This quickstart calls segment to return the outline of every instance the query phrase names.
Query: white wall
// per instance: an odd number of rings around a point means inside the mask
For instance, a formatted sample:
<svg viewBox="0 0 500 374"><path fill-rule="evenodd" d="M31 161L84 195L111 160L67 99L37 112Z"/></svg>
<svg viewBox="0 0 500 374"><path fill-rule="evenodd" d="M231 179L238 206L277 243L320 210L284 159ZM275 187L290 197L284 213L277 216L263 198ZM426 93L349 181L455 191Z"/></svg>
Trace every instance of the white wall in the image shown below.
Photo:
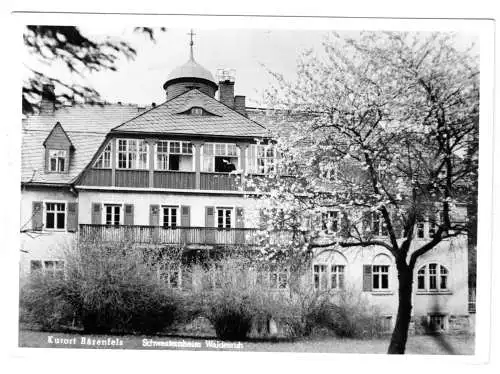
<svg viewBox="0 0 500 374"><path fill-rule="evenodd" d="M43 230L40 232L31 232L32 205L33 201L51 202L65 202L67 207L67 203L77 201L75 196L69 192L60 190L44 188L34 189L32 188L23 190L21 196L21 215L20 229L28 231L20 234L20 274L23 276L30 272L30 260L59 260L64 259L66 250L71 250L75 244L76 234L65 231Z"/></svg>
<svg viewBox="0 0 500 374"><path fill-rule="evenodd" d="M228 196L216 195L175 194L169 193L143 193L95 191L79 191L79 224L91 224L91 213L92 203L134 204L134 225L149 225L150 204L177 206L186 205L191 207L190 214L191 226L196 227L205 226L205 206L226 207L243 207L247 227L256 227L256 223L258 219L259 211L256 201L250 198L245 198L241 195Z"/></svg>
<svg viewBox="0 0 500 374"><path fill-rule="evenodd" d="M418 316L425 315L438 311L443 314L454 315L468 315L468 289L467 284L468 276L467 239L465 235L457 238L445 240L418 260L414 272L413 295L413 315ZM387 250L379 247L372 246L364 248L356 247L339 249L338 253L342 254L348 262L345 269L346 289L352 289L356 293L360 293L372 303L380 307L382 313L393 316L393 321L397 312L398 298L398 283L396 266L392 256ZM373 264L373 259L380 254L386 254L390 260L389 277L389 292L362 292L363 276L363 265ZM420 267L431 262L435 262L448 268L448 288L450 292L424 292L417 290L417 272ZM312 263L323 263L332 264L337 262L335 252L329 251L319 254L315 255ZM410 252L421 246L426 240L415 240ZM310 277L312 283L312 270Z"/></svg>

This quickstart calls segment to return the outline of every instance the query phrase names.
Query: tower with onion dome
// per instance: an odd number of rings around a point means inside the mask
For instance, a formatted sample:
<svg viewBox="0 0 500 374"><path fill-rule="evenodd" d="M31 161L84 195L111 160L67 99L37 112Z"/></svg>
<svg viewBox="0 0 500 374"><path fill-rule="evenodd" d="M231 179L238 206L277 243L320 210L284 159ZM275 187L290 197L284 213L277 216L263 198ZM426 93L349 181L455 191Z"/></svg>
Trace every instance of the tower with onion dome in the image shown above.
<svg viewBox="0 0 500 374"><path fill-rule="evenodd" d="M190 56L188 61L174 69L169 75L163 86L166 93L166 97L167 101L175 97L192 89L197 89L213 98L218 88L212 73L195 61L193 53L193 35L195 35L191 29L190 36Z"/></svg>

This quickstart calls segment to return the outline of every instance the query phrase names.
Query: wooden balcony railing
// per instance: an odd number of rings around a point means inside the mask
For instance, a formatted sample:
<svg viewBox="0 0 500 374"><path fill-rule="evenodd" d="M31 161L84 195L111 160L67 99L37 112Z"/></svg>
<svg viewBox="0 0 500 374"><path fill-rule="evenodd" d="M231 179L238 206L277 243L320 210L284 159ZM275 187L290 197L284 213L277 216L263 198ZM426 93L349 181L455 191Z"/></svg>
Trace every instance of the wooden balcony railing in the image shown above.
<svg viewBox="0 0 500 374"><path fill-rule="evenodd" d="M218 245L234 245L257 246L262 244L264 240L271 245L283 245L289 243L293 240L293 231L285 230L270 232L268 238L261 230L254 228L237 228L223 229L208 227L181 227L171 228L159 226L153 226L137 225L129 226L121 225L117 226L105 225L79 224L79 236L80 242L101 242L105 243L114 242L132 242L138 244L181 244Z"/></svg>

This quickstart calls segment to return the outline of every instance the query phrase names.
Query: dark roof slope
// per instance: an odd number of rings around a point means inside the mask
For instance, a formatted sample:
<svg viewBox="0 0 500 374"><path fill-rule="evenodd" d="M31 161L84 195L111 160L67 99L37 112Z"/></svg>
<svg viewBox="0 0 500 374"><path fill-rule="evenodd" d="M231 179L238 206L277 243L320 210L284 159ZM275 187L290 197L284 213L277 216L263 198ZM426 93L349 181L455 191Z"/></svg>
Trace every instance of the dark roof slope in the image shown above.
<svg viewBox="0 0 500 374"><path fill-rule="evenodd" d="M198 135L244 137L264 137L269 136L267 129L258 123L244 116L213 98L197 90L193 89L174 98L144 113L113 129L112 132L133 132ZM198 116L182 113L194 106L202 108L215 115Z"/></svg>
<svg viewBox="0 0 500 374"><path fill-rule="evenodd" d="M41 115L31 116L23 120L22 129L22 160L21 181L39 183L71 183L90 161L107 134L112 128L137 115L140 109L135 105L108 104L102 105L81 104L56 110L53 115ZM58 121L75 147L72 153L69 168L69 173L45 173L45 150L43 143Z"/></svg>

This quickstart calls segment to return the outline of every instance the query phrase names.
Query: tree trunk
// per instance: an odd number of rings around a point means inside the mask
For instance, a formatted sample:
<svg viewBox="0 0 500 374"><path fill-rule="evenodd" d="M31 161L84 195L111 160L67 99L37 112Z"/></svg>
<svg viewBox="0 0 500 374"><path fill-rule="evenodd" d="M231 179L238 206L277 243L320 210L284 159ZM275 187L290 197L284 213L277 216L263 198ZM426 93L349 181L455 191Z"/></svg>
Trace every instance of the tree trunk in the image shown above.
<svg viewBox="0 0 500 374"><path fill-rule="evenodd" d="M397 261L398 277L399 285L398 290L399 302L395 326L391 338L390 344L388 350L388 354L404 354L405 352L406 345L411 317L412 305L412 293L413 273L412 269L408 266L404 260Z"/></svg>

